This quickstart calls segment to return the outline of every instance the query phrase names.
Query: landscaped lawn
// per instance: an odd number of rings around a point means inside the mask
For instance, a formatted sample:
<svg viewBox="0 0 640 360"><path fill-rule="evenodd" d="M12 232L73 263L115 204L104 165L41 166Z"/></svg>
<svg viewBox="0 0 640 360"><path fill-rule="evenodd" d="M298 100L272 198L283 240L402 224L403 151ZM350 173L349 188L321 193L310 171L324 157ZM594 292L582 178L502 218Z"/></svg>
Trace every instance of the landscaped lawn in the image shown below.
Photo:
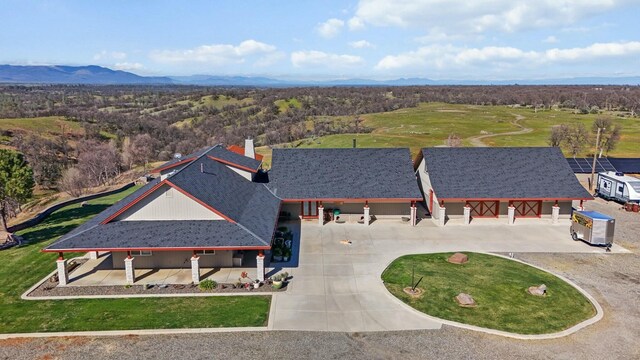
<svg viewBox="0 0 640 360"><path fill-rule="evenodd" d="M28 301L20 299L21 294L49 273L55 269L55 261L57 254L39 252L43 247L136 189L132 188L122 193L90 201L87 206L72 205L59 210L38 226L18 233L32 242L27 246L0 251L0 333L136 329L265 326L267 322L271 296L249 296L177 298L85 299L72 300ZM68 258L81 254L67 254Z"/></svg>
<svg viewBox="0 0 640 360"><path fill-rule="evenodd" d="M486 254L468 253L469 261L461 265L448 263L447 259L452 253L408 255L395 259L382 274L382 278L387 288L392 294L419 311L439 318L482 327L523 334L541 334L558 332L590 318L595 315L595 310L589 300L573 287L564 281L551 274L521 263L507 259ZM418 287L424 290L423 296L415 299L403 292L403 288L411 286L412 271L415 267L415 280L424 277ZM478 306L474 308L460 307L453 298L461 292L471 294ZM530 295L527 291L528 287L543 284L547 285L547 295L543 297Z"/></svg>

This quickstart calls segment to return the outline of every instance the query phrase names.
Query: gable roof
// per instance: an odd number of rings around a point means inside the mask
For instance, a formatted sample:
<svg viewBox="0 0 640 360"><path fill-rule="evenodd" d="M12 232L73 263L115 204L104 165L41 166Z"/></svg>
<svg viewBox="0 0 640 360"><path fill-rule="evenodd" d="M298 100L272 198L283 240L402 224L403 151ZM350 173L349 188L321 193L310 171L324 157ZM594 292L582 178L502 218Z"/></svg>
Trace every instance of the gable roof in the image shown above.
<svg viewBox="0 0 640 360"><path fill-rule="evenodd" d="M261 165L261 159L253 159L233 151L224 148L222 145L219 144L214 146L205 148L183 157L173 159L152 170L151 173L158 173L182 165L188 164L205 154L215 160L230 166L243 170L253 172L257 172Z"/></svg>
<svg viewBox="0 0 640 360"><path fill-rule="evenodd" d="M244 148L237 145L231 145L227 147L227 151L228 150L237 154L242 155L244 156L245 152L245 150ZM263 160L264 156L260 154L256 153L255 154L255 159L261 161Z"/></svg>
<svg viewBox="0 0 640 360"><path fill-rule="evenodd" d="M421 200L421 196L414 173L409 149L403 148L338 148L334 149L273 149L272 168L269 174L269 186L275 194L285 200L322 199L354 199L371 200L376 199Z"/></svg>
<svg viewBox="0 0 640 360"><path fill-rule="evenodd" d="M592 199L592 197L578 181L559 148L555 147L446 148L445 148L422 148L422 153L426 168L419 171L427 171L434 191L439 199Z"/></svg>
<svg viewBox="0 0 640 360"><path fill-rule="evenodd" d="M280 208L280 199L273 195L265 185L251 182L219 162L203 154L201 156L177 172L162 180L156 179L99 214L95 217L65 235L49 246L43 251L68 251L82 249L108 249L153 248L173 249L186 248L234 248L241 247L268 248L271 243ZM173 187L225 218L226 220L127 221L112 221L115 217L140 200L160 188L164 183Z"/></svg>

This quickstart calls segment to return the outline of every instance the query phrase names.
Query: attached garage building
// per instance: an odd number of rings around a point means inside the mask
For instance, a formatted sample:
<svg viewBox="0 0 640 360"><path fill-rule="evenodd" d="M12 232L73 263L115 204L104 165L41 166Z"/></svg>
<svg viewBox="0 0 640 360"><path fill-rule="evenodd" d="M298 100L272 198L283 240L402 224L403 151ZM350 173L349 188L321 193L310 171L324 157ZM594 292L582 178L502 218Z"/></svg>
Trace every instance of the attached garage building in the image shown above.
<svg viewBox="0 0 640 360"><path fill-rule="evenodd" d="M510 224L519 218L548 218L556 221L562 218L568 218L572 210L572 201L577 200L581 201L594 199L577 180L559 148L553 147L505 147L501 148L423 148L416 161L416 169L427 205L434 218L443 226L446 219L463 219L466 224L472 219L489 218L507 218Z"/></svg>
<svg viewBox="0 0 640 360"><path fill-rule="evenodd" d="M405 217L414 225L416 221L416 202L423 200L412 165L410 151L406 148L341 148L337 149L273 149L272 167L269 173L269 188L283 200L282 210L293 217L319 219L320 223L336 220L338 215L342 221L368 223L372 219L399 219Z"/></svg>

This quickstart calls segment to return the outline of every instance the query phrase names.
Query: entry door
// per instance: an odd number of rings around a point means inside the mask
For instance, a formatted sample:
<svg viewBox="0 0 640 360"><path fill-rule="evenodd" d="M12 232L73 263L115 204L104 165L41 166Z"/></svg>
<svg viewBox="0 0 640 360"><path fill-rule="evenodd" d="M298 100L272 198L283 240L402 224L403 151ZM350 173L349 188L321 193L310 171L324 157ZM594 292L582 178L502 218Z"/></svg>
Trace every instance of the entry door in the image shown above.
<svg viewBox="0 0 640 360"><path fill-rule="evenodd" d="M499 201L468 201L468 203L471 208L471 216L480 218L481 217L498 217L499 207Z"/></svg>
<svg viewBox="0 0 640 360"><path fill-rule="evenodd" d="M308 202L302 202L302 216L305 218L316 218L318 217L317 208L318 206L316 201L310 201Z"/></svg>
<svg viewBox="0 0 640 360"><path fill-rule="evenodd" d="M515 208L515 216L520 218L527 217L540 217L542 204L542 201L513 201L512 203Z"/></svg>

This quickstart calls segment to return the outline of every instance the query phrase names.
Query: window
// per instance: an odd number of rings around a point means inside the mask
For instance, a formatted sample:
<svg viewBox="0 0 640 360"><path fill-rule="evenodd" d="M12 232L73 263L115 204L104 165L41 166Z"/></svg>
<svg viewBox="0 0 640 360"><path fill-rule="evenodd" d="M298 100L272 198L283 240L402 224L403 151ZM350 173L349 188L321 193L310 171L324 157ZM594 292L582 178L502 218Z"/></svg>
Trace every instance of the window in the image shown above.
<svg viewBox="0 0 640 360"><path fill-rule="evenodd" d="M624 188L624 184L619 184L618 186L618 190L616 190L620 193L623 193Z"/></svg>
<svg viewBox="0 0 640 360"><path fill-rule="evenodd" d="M196 250L196 254L199 255L213 255L215 254L215 250Z"/></svg>
<svg viewBox="0 0 640 360"><path fill-rule="evenodd" d="M152 256L152 251L144 250L132 250L131 252L131 256Z"/></svg>

